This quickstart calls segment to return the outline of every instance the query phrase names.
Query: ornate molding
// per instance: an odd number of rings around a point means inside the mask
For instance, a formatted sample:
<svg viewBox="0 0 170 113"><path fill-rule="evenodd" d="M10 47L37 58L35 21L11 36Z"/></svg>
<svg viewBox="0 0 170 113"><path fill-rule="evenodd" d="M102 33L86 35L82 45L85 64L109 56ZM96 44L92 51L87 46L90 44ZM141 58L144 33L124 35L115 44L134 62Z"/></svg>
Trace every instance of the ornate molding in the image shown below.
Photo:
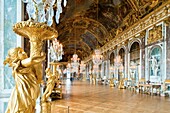
<svg viewBox="0 0 170 113"><path fill-rule="evenodd" d="M165 20L166 19L170 16L170 1L169 1L165 4L164 4L154 11L149 14L138 22L133 25L129 28L121 33L112 40L106 44L101 48L101 51L104 52L117 45L120 44L125 41L133 37L138 34L142 34L143 36L143 33L142 32L150 27L151 27L160 22ZM109 44L109 49L108 47Z"/></svg>
<svg viewBox="0 0 170 113"><path fill-rule="evenodd" d="M162 25L158 25L160 26L154 26L153 29L149 30L149 35L147 40L147 44L150 44L155 42L159 40L162 40L163 39L162 34Z"/></svg>
<svg viewBox="0 0 170 113"><path fill-rule="evenodd" d="M170 1L167 1L167 2L158 8L154 10L154 11L147 15L142 19L140 20L136 23L127 29L116 36L102 47L100 49L103 54L106 51L110 50L110 49L115 47L115 46L120 44L125 41L130 39L130 38L134 37L138 34L142 34L143 36L143 33L142 32L147 29L162 21L167 20L168 17L170 17ZM88 62L92 57L90 56L83 61ZM142 36L141 37L142 39Z"/></svg>

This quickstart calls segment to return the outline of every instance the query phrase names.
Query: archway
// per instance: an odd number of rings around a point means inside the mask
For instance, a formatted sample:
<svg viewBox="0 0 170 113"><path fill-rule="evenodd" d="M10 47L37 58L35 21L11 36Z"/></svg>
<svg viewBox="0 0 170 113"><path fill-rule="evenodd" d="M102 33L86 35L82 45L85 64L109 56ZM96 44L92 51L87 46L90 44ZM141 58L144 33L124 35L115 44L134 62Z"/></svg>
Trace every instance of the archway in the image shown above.
<svg viewBox="0 0 170 113"><path fill-rule="evenodd" d="M110 78L114 78L115 76L115 72L114 69L115 71L114 63L115 55L113 51L110 55Z"/></svg>
<svg viewBox="0 0 170 113"><path fill-rule="evenodd" d="M116 62L119 64L118 67L118 73L121 72L122 72L123 76L125 73L124 74L125 70L125 49L123 48L122 47L119 51L118 56L120 56L120 61ZM120 80L120 76L118 76L118 80Z"/></svg>
<svg viewBox="0 0 170 113"><path fill-rule="evenodd" d="M135 83L138 81L139 77L139 72L140 58L140 46L138 42L134 42L131 46L130 51L130 71L129 69L130 73L130 78L132 81L133 79Z"/></svg>

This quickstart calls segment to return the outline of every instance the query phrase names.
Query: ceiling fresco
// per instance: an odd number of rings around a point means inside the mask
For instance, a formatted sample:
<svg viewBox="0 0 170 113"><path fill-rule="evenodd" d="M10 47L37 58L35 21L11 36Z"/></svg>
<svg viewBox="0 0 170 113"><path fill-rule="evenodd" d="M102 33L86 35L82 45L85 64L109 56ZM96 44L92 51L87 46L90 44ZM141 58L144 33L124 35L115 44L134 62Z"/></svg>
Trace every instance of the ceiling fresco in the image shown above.
<svg viewBox="0 0 170 113"><path fill-rule="evenodd" d="M162 4L169 0L68 0L68 3L62 14L60 18L60 23L55 25L55 29L59 32L58 40L63 44L64 50L64 54L65 54L62 61L68 61L72 56L75 52L75 50L78 55L82 60L93 53L94 49L98 47L102 47L104 45L112 39L117 35L123 31L128 28L151 12ZM76 48L75 49L75 44L76 44Z"/></svg>

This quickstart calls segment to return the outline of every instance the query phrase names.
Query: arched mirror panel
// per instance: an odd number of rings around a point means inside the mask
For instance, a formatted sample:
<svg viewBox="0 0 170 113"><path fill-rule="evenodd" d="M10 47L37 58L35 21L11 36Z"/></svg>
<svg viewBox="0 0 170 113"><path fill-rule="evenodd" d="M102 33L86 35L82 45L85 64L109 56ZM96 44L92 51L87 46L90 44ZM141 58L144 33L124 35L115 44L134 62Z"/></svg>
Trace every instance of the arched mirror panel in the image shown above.
<svg viewBox="0 0 170 113"><path fill-rule="evenodd" d="M157 47L153 47L150 52L149 63L149 73L151 82L157 82L161 81L161 64L162 50L159 46L155 46Z"/></svg>
<svg viewBox="0 0 170 113"><path fill-rule="evenodd" d="M132 81L133 79L135 82L138 81L139 77L139 70L140 56L140 47L138 42L134 42L131 46L130 51L130 71L129 69L130 73L130 77Z"/></svg>
<svg viewBox="0 0 170 113"><path fill-rule="evenodd" d="M113 51L110 55L110 77L113 78L114 78L114 69L115 71L114 63L115 55Z"/></svg>

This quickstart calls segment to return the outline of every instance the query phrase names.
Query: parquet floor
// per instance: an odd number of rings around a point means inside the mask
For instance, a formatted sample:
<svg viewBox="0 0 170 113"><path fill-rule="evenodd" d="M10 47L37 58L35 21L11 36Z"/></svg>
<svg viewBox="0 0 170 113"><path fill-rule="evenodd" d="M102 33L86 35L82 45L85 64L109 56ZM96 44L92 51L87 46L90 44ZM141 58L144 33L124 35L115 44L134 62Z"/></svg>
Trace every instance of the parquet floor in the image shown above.
<svg viewBox="0 0 170 113"><path fill-rule="evenodd" d="M112 88L107 85L97 85L89 84L89 82L75 81L74 80L72 85L69 80L68 80L64 82L63 87L63 98L52 102L52 113L170 113L170 98L157 96L152 96L145 94L141 94L133 92L129 90L125 89Z"/></svg>

